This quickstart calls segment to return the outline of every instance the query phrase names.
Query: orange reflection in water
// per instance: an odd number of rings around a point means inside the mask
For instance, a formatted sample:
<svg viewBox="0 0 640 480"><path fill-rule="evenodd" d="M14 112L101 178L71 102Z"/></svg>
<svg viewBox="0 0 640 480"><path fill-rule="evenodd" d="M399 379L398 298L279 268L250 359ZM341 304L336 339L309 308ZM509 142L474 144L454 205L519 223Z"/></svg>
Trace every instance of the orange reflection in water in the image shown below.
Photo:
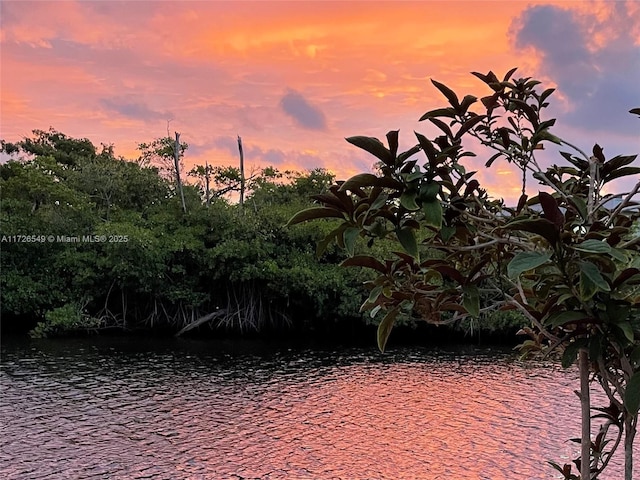
<svg viewBox="0 0 640 480"><path fill-rule="evenodd" d="M567 462L578 453L567 440L578 435L578 406L571 388L571 379L554 377L552 372L509 364L485 365L468 362L375 365L362 364L310 371L305 381L274 379L267 388L249 402L250 415L259 415L250 427L256 441L249 447L226 457L221 473L239 475L243 478L386 479L480 479L551 478L552 472L546 461ZM548 376L548 381L538 382L535 377Z"/></svg>

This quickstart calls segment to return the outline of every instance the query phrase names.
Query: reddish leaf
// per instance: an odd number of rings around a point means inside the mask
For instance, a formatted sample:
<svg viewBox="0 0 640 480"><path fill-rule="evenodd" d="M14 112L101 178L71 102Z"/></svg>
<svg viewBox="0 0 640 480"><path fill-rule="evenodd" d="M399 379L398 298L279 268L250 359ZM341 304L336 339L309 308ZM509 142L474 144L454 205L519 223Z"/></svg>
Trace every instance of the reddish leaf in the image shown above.
<svg viewBox="0 0 640 480"><path fill-rule="evenodd" d="M442 275L448 277L461 285L465 284L465 280L462 274L456 269L452 267L445 265L439 265L432 268L437 271Z"/></svg>
<svg viewBox="0 0 640 480"><path fill-rule="evenodd" d="M521 212L525 205L528 198L529 197L525 194L522 194L519 199L516 210L517 215L518 214Z"/></svg>
<svg viewBox="0 0 640 480"><path fill-rule="evenodd" d="M598 163L604 164L605 162L605 158L603 154L603 149L597 144L595 144L593 148L593 154L595 158L600 162Z"/></svg>
<svg viewBox="0 0 640 480"><path fill-rule="evenodd" d="M341 266L355 266L369 268L373 269L383 274L387 273L387 267L378 260L373 257L365 255L359 255L348 258L341 263Z"/></svg>
<svg viewBox="0 0 640 480"><path fill-rule="evenodd" d="M545 218L552 222L556 225L559 231L563 226L565 221L564 216L558 206L557 202L553 196L545 192L540 192L538 196L544 212Z"/></svg>
<svg viewBox="0 0 640 480"><path fill-rule="evenodd" d="M539 235L546 239L551 245L555 245L559 239L559 233L555 224L544 218L541 218L533 220L520 220L512 222L505 227L506 229L524 231Z"/></svg>
<svg viewBox="0 0 640 480"><path fill-rule="evenodd" d="M636 268L627 268L620 273L613 282L613 286L615 289L636 275L640 274L640 269Z"/></svg>
<svg viewBox="0 0 640 480"><path fill-rule="evenodd" d="M311 198L325 205L329 205L339 210L342 210L344 206L340 199L334 195L328 193L326 194L320 194L311 196Z"/></svg>
<svg viewBox="0 0 640 480"><path fill-rule="evenodd" d="M297 213L288 221L287 226L297 224L305 221L322 218L338 218L345 219L342 213L336 209L324 207L313 207L301 211Z"/></svg>

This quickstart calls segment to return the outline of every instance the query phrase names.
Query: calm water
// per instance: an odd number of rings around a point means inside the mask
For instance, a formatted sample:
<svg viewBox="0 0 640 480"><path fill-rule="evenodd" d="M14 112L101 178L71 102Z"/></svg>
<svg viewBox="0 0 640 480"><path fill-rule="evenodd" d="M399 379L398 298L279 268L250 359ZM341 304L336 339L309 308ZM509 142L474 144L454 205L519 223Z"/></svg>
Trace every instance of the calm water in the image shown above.
<svg viewBox="0 0 640 480"><path fill-rule="evenodd" d="M474 479L557 479L545 461L569 462L579 448L566 440L579 434L575 370L565 371L546 365L520 364L511 354L497 351L448 352L425 349L400 349L380 356L373 347L364 349L318 350L277 348L258 343L116 340L71 340L3 344L2 355L0 410L3 432L0 442L0 479L79 479L90 478L127 479L395 479L455 480ZM621 480L621 464L605 479Z"/></svg>

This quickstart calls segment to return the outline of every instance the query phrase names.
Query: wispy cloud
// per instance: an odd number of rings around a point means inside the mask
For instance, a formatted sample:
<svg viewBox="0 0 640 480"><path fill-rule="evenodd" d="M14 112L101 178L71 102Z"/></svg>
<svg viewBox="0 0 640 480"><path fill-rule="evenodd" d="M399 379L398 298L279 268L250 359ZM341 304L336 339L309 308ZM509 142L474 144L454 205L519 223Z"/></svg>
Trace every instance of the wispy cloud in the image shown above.
<svg viewBox="0 0 640 480"><path fill-rule="evenodd" d="M327 126L325 115L319 108L314 106L301 94L294 90L289 90L280 101L280 108L300 126L307 129L316 130L325 130Z"/></svg>
<svg viewBox="0 0 640 480"><path fill-rule="evenodd" d="M151 108L143 102L131 100L126 98L103 98L100 102L103 106L109 110L129 118L148 122L160 120L170 120L174 118L174 116L171 112L155 110Z"/></svg>

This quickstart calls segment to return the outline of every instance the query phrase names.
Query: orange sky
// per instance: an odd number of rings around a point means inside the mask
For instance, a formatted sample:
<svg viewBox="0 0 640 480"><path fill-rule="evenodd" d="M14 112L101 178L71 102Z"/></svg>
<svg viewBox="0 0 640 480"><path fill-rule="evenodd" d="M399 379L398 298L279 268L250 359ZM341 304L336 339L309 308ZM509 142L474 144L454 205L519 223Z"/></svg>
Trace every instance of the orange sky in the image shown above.
<svg viewBox="0 0 640 480"><path fill-rule="evenodd" d="M186 163L237 164L236 135L242 135L248 165L299 169L321 167L332 169L340 178L369 169L375 161L345 142L344 137L355 135L383 136L389 130L400 129L404 147L414 144L413 130L429 133L428 126L416 121L425 111L443 105L441 96L428 80L433 77L462 93L482 94L487 90L468 72L493 70L501 75L513 66L558 88L552 115L559 118L557 133L588 151L596 139L609 154L640 152L640 122L625 112L640 105L640 8L637 2L538 2L510 1L333 2L93 1L1 1L1 137L16 142L34 129L54 128L73 137L87 137L95 143L114 143L117 153L133 159L136 145L167 134L167 119L189 145ZM493 195L514 199L519 186L505 165L491 172L480 172Z"/></svg>

